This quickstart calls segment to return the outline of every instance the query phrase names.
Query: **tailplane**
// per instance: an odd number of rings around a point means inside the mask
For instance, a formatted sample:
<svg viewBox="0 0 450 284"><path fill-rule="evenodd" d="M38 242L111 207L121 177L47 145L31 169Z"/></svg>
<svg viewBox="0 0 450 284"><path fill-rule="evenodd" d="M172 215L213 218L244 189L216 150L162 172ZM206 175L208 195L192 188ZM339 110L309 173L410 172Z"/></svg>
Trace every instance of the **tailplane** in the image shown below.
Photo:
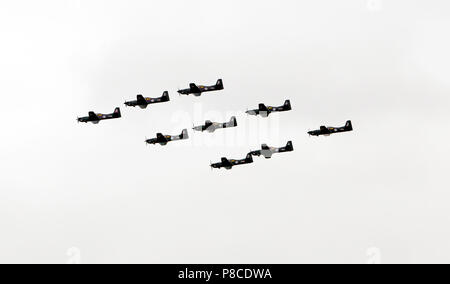
<svg viewBox="0 0 450 284"><path fill-rule="evenodd" d="M113 114L113 117L118 118L122 117L121 116L121 113L120 108L116 108Z"/></svg>
<svg viewBox="0 0 450 284"><path fill-rule="evenodd" d="M216 87L223 89L223 83L222 79L218 79L217 84L216 82Z"/></svg>
<svg viewBox="0 0 450 284"><path fill-rule="evenodd" d="M233 116L230 121L230 124L235 127L237 127L238 126L236 117Z"/></svg>
<svg viewBox="0 0 450 284"><path fill-rule="evenodd" d="M290 100L286 100L284 104L284 110L289 111L287 110L292 110L292 109L291 105Z"/></svg>
<svg viewBox="0 0 450 284"><path fill-rule="evenodd" d="M346 122L345 129L348 131L352 131L353 129L352 123L350 120Z"/></svg>
<svg viewBox="0 0 450 284"><path fill-rule="evenodd" d="M184 129L181 134L180 137L182 139L188 139L189 137L187 129Z"/></svg>
<svg viewBox="0 0 450 284"><path fill-rule="evenodd" d="M162 96L162 100L165 101L170 101L170 99L168 91L164 91L163 95Z"/></svg>
<svg viewBox="0 0 450 284"><path fill-rule="evenodd" d="M286 150L289 151L293 151L294 150L292 141L289 141L286 146Z"/></svg>

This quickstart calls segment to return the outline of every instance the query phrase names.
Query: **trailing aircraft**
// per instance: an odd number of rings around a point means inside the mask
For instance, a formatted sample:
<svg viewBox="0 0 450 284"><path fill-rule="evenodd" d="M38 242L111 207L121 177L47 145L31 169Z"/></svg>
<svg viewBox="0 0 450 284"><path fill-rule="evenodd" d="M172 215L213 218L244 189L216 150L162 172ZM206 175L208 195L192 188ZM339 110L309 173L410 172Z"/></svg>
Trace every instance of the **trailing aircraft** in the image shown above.
<svg viewBox="0 0 450 284"><path fill-rule="evenodd" d="M285 147L276 148L274 147L270 147L266 144L262 144L261 146L261 150L254 151L250 152L253 156L259 156L263 155L266 159L270 159L274 153L277 153L290 152L294 150L293 146L292 141L289 141Z"/></svg>
<svg viewBox="0 0 450 284"><path fill-rule="evenodd" d="M184 140L189 139L189 135L188 134L187 129L184 129L180 135L174 135L176 136L168 135L164 135L160 133L158 133L156 138L149 139L145 140L145 143L148 144L159 144L162 146L168 145L167 144L168 142L180 140Z"/></svg>
<svg viewBox="0 0 450 284"><path fill-rule="evenodd" d="M226 128L237 127L237 122L236 117L232 117L230 121L228 122L222 123L212 122L209 120L205 121L205 124L203 125L193 127L193 130L202 132L207 131L210 133L216 132L214 131L217 129Z"/></svg>
<svg viewBox="0 0 450 284"><path fill-rule="evenodd" d="M224 157L221 160L221 162L212 164L210 165L212 169L217 168L217 169L224 168L228 170L231 170L233 166L248 164L253 163L253 159L251 154L249 152L246 157L245 159L239 160L232 159L230 160Z"/></svg>
<svg viewBox="0 0 450 284"><path fill-rule="evenodd" d="M352 123L350 120L346 122L345 126L341 127L331 127L321 126L319 130L317 130L309 131L308 134L314 136L318 136L322 135L325 136L329 136L332 134L346 132L353 131L353 128Z"/></svg>
<svg viewBox="0 0 450 284"><path fill-rule="evenodd" d="M137 95L137 99L133 101L130 101L123 103L127 106L134 107L138 106L142 109L146 109L148 105L153 104L171 101L169 95L167 91L165 91L161 97L155 98L144 97L141 94Z"/></svg>
<svg viewBox="0 0 450 284"><path fill-rule="evenodd" d="M177 90L180 95L188 95L192 94L195 96L200 96L205 92L215 91L219 90L223 90L224 88L222 79L219 79L215 85L209 86L197 85L193 83L191 83L188 89Z"/></svg>
<svg viewBox="0 0 450 284"><path fill-rule="evenodd" d="M263 117L267 117L273 112L279 112L288 111L292 110L290 100L286 100L284 104L284 105L277 107L267 106L263 103L259 104L258 109L251 110L247 110L246 113L250 115L260 115Z"/></svg>
<svg viewBox="0 0 450 284"><path fill-rule="evenodd" d="M120 108L116 108L114 112L110 114L107 114L95 113L92 111L90 111L86 117L81 117L77 118L77 121L80 122L85 122L83 123L92 122L93 124L97 124L102 120L114 119L119 118L121 117L121 113Z"/></svg>

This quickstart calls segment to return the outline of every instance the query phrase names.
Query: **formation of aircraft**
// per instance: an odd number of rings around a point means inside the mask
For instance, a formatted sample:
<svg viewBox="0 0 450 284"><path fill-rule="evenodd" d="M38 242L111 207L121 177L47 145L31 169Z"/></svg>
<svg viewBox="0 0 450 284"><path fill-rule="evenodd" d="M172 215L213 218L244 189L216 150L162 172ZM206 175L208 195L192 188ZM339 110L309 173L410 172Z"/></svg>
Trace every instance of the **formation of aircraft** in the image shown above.
<svg viewBox="0 0 450 284"><path fill-rule="evenodd" d="M321 126L319 130L316 130L310 131L307 133L311 136L321 136L321 135L325 136L329 136L332 134L346 132L354 131L353 130L352 122L350 120L346 122L345 126L341 127L331 127Z"/></svg>
<svg viewBox="0 0 450 284"><path fill-rule="evenodd" d="M270 147L266 144L262 144L261 146L261 150L253 151L249 153L254 156L258 156L258 157L262 155L263 156L267 159L270 159L274 153L281 153L294 151L293 145L292 141L289 141L285 147L275 148L277 147Z"/></svg>
<svg viewBox="0 0 450 284"><path fill-rule="evenodd" d="M114 119L119 118L121 117L121 113L120 108L116 108L113 113L109 114L94 113L93 111L90 111L86 117L81 117L77 118L77 121L80 122L85 122L83 123L92 122L93 124L97 124L102 120Z"/></svg>
<svg viewBox="0 0 450 284"><path fill-rule="evenodd" d="M258 109L251 110L247 110L246 113L250 115L256 115L254 116L260 115L263 117L268 117L271 113L276 112L281 112L288 111L292 110L290 100L286 100L284 104L284 105L278 107L268 106L262 103L260 104L259 105Z"/></svg>
<svg viewBox="0 0 450 284"><path fill-rule="evenodd" d="M157 137L155 138L145 140L145 143L148 144L159 144L162 146L164 146L168 144L166 143L173 141L184 140L189 139L189 135L188 134L187 129L184 129L180 135L173 135L175 136L169 135L164 135L160 133L157 133Z"/></svg>
<svg viewBox="0 0 450 284"><path fill-rule="evenodd" d="M141 94L137 95L137 99L133 101L128 101L124 103L127 106L134 107L138 106L142 109L146 109L148 105L153 104L159 103L166 102L170 101L170 99L168 91L165 91L161 97L155 98L144 97Z"/></svg>
<svg viewBox="0 0 450 284"><path fill-rule="evenodd" d="M228 128L237 127L237 121L236 117L232 117L229 122L222 123L212 122L209 120L205 121L205 124L203 125L193 127L193 130L202 132L207 131L210 133L216 132L215 131L215 130L224 128Z"/></svg>
<svg viewBox="0 0 450 284"><path fill-rule="evenodd" d="M218 79L217 83L214 85L210 86L196 85L195 83L191 83L188 89L183 89L177 91L181 95L189 95L191 94L195 96L200 96L205 92L223 90L224 88L222 79Z"/></svg>
<svg viewBox="0 0 450 284"><path fill-rule="evenodd" d="M253 163L253 159L251 154L249 152L246 157L245 159L238 160L234 159L230 159L230 160L224 157L221 160L221 162L212 164L210 165L212 169L217 168L217 169L224 168L228 170L231 170L234 166L248 164Z"/></svg>
<svg viewBox="0 0 450 284"><path fill-rule="evenodd" d="M240 160L223 158L220 163L215 163L210 165L212 169L217 168L217 169L224 168L230 170L235 166L253 163L253 156L262 156L268 159L272 158L273 154L278 153L290 152L294 151L293 144L291 140L283 147L271 147L266 144L262 144L260 150L252 151L247 154L246 158ZM137 95L137 99L123 103L127 106L134 107L138 106L142 109L146 109L151 104L161 103L170 101L169 92L165 90L162 96L155 98L145 97L141 94ZM198 85L191 83L188 89L178 90L179 95L189 95L200 96L205 92L223 90L224 88L222 79L219 79L215 85L209 86ZM288 111L292 110L290 100L286 100L282 106L277 107L267 106L263 103L259 104L258 109L250 110L245 111L249 115L259 115L263 117L268 117L271 113ZM229 122L220 123L207 120L204 125L194 126L192 130L197 131L213 133L218 129L237 127L237 119L233 116ZM118 106L112 114L103 114L90 111L86 117L78 117L76 121L80 122L97 124L102 120L121 118L121 111ZM155 138L145 140L145 144L159 144L164 147L168 142L189 139L188 131L185 128L180 135L164 135L158 132ZM308 131L308 134L314 136L329 136L332 134L353 131L352 123L349 119L343 127L331 127L321 126L319 130Z"/></svg>

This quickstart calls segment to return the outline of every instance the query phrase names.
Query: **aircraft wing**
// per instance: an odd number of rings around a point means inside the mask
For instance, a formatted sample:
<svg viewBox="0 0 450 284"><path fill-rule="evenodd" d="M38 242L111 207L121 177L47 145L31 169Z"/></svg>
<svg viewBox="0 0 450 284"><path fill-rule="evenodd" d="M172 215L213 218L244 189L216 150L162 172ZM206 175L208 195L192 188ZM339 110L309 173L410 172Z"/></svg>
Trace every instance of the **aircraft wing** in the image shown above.
<svg viewBox="0 0 450 284"><path fill-rule="evenodd" d="M95 120L99 120L99 118L95 113L91 111L90 113L89 111L89 119L95 121Z"/></svg>
<svg viewBox="0 0 450 284"><path fill-rule="evenodd" d="M168 140L163 134L159 133L157 135L157 140L161 142L168 142Z"/></svg>
<svg viewBox="0 0 450 284"><path fill-rule="evenodd" d="M320 128L321 133L324 134L330 134L331 133L329 129L327 128L328 127L322 126Z"/></svg>
<svg viewBox="0 0 450 284"><path fill-rule="evenodd" d="M227 168L231 168L233 166L233 162L228 160L229 159L223 158L222 157L221 162L223 167Z"/></svg>
<svg viewBox="0 0 450 284"><path fill-rule="evenodd" d="M267 106L261 103L260 105L259 103L258 109L259 107L259 111L266 111L267 113L268 109L269 108L265 107Z"/></svg>
<svg viewBox="0 0 450 284"><path fill-rule="evenodd" d="M193 82L192 84L191 82L190 87L191 92L196 93L201 93L201 91L199 87L195 84Z"/></svg>
<svg viewBox="0 0 450 284"><path fill-rule="evenodd" d="M137 95L137 101L138 105L146 105L147 103L146 99L141 95Z"/></svg>

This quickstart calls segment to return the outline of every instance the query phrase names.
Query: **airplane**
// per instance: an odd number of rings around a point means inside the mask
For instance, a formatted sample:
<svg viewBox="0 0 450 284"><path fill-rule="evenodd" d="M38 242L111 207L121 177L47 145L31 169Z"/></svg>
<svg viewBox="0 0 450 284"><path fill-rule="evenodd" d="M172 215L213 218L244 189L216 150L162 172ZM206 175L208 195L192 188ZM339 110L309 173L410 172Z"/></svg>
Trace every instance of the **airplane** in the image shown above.
<svg viewBox="0 0 450 284"><path fill-rule="evenodd" d="M161 97L155 98L143 97L141 94L137 95L137 100L133 101L130 101L123 103L127 106L134 107L138 106L142 109L146 109L148 105L158 103L167 102L171 100L167 91L165 91Z"/></svg>
<svg viewBox="0 0 450 284"><path fill-rule="evenodd" d="M102 120L114 119L119 118L121 117L121 113L120 108L116 108L114 112L110 114L105 114L95 113L92 111L89 112L87 117L81 117L77 118L77 121L80 122L85 122L83 123L92 122L93 124L97 124Z"/></svg>
<svg viewBox="0 0 450 284"><path fill-rule="evenodd" d="M283 106L278 107L266 106L263 103L259 104L259 105L258 109L251 110L247 110L246 113L249 115L260 115L263 117L267 117L273 112L280 112L293 110L292 109L290 101L291 100L286 100Z"/></svg>
<svg viewBox="0 0 450 284"><path fill-rule="evenodd" d="M191 83L189 88L187 89L178 90L179 95L188 95L192 94L195 96L201 96L203 92L208 92L212 91L223 90L224 88L222 79L219 79L216 84L217 85L207 86L199 85L198 87L195 83Z"/></svg>
<svg viewBox="0 0 450 284"><path fill-rule="evenodd" d="M329 127L321 126L319 130L309 131L308 134L314 136L318 136L322 135L326 136L330 136L331 134L345 132L353 131L352 123L350 120L346 122L345 126L341 127Z"/></svg>
<svg viewBox="0 0 450 284"><path fill-rule="evenodd" d="M266 159L270 159L274 153L277 153L290 152L294 150L293 146L292 141L289 141L285 147L276 148L274 147L270 147L265 144L262 144L261 146L261 150L253 151L249 153L254 156L259 156L263 155Z"/></svg>
<svg viewBox="0 0 450 284"><path fill-rule="evenodd" d="M229 122L222 123L212 122L209 120L205 121L205 124L203 125L194 127L193 130L202 132L207 131L210 133L216 132L215 131L216 129L225 128L237 127L237 122L236 117L233 116Z"/></svg>
<svg viewBox="0 0 450 284"><path fill-rule="evenodd" d="M148 144L159 144L162 146L168 145L167 144L168 142L180 140L184 140L189 139L189 135L188 134L187 129L184 129L181 134L182 135L174 135L176 136L168 135L164 135L160 133L158 133L156 138L149 139L145 140L145 143Z"/></svg>
<svg viewBox="0 0 450 284"><path fill-rule="evenodd" d="M253 159L251 154L249 153L248 153L245 159L240 160L236 160L234 159L228 160L226 157L222 158L220 163L215 163L210 165L212 169L217 168L217 169L224 168L228 170L231 170L233 166L234 166L253 163Z"/></svg>

